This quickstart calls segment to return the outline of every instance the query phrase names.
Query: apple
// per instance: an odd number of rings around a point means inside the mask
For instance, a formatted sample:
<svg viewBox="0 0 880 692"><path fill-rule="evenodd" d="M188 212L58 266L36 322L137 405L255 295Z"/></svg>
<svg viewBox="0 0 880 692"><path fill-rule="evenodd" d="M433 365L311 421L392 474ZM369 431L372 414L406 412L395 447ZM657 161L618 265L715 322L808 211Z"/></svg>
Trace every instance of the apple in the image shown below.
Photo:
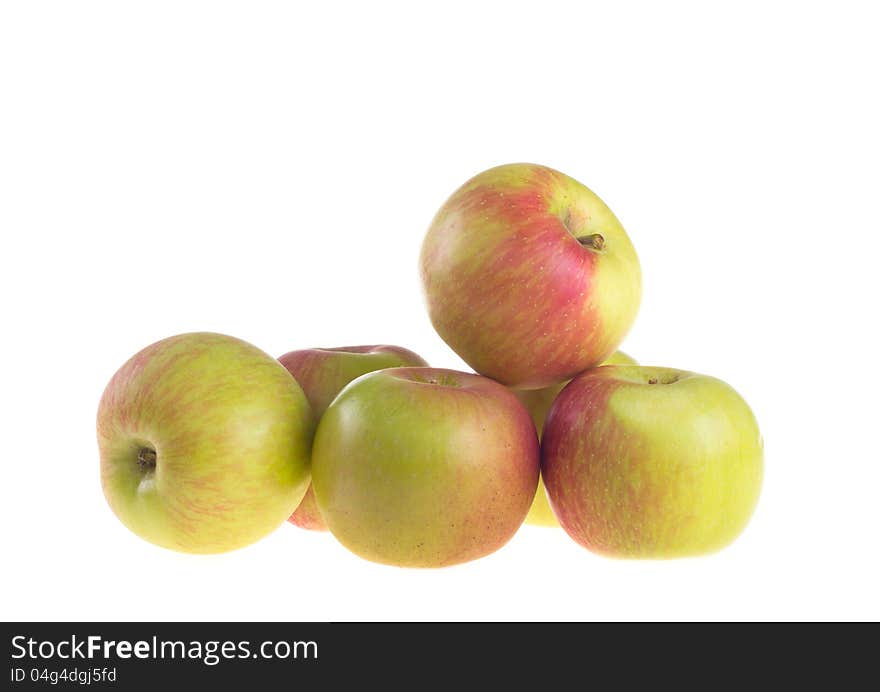
<svg viewBox="0 0 880 692"><path fill-rule="evenodd" d="M317 427L312 456L313 485L318 507L331 533L349 550L371 561L409 567L441 567L479 558L499 549L513 536L525 518L535 493L539 474L539 445L534 425L526 409L507 388L480 375L435 368L392 368L364 375L347 386L326 410Z"/></svg>
<svg viewBox="0 0 880 692"><path fill-rule="evenodd" d="M427 366L426 362L415 353L402 347L387 345L371 345L337 348L314 348L288 352L278 359L294 377L303 389L317 421L335 397L349 382L366 373L386 368L406 366ZM313 489L310 485L301 503L289 518L290 522L303 528L314 530L327 530L315 502Z"/></svg>
<svg viewBox="0 0 880 692"><path fill-rule="evenodd" d="M537 429L540 439L546 416L555 398L568 382L564 382L546 388L534 390L513 390L516 395L525 406L531 415ZM546 495L543 481L539 481L538 488L533 502L525 521L531 525L558 528L559 524L554 516ZM637 365L637 361L621 351L617 351L601 364Z"/></svg>
<svg viewBox="0 0 880 692"><path fill-rule="evenodd" d="M747 404L732 387L713 377L667 368L611 365L584 372L565 387L553 403L544 426L542 444L542 472L550 503L563 529L578 543L598 553L614 557L663 558L694 556L718 550L733 541L746 526L759 498L763 473L763 443L755 417Z"/></svg>
<svg viewBox="0 0 880 692"><path fill-rule="evenodd" d="M163 547L187 553L219 553L252 544L283 523L299 503L308 488L310 445L314 428L313 417L305 394L290 373L275 359L247 342L228 336L211 333L191 333L166 338L143 349L126 362L112 377L101 398L97 418L102 486L109 505L121 522L141 538Z"/></svg>
<svg viewBox="0 0 880 692"><path fill-rule="evenodd" d="M564 174L544 166L529 164L508 164L482 172L457 189L435 215L421 248L420 270L429 316L438 334L471 368L512 388L535 389L557 384L603 361L617 349L635 319L641 297L641 270L633 245L615 215L590 189Z"/></svg>

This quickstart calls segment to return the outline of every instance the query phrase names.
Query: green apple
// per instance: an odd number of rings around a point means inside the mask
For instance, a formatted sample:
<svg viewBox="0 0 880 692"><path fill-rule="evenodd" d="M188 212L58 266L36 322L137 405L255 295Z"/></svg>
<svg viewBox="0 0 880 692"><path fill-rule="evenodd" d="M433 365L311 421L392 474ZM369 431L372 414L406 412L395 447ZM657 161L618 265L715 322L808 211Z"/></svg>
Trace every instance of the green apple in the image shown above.
<svg viewBox="0 0 880 692"><path fill-rule="evenodd" d="M115 374L105 389L99 406L97 424L103 490L110 507L126 527L146 540L163 547L187 553L220 553L254 543L284 522L301 500L309 483L309 453L314 424L309 404L300 386L277 360L248 343L229 336L210 333L190 333L171 337L150 345L129 359Z"/></svg>
<svg viewBox="0 0 880 692"><path fill-rule="evenodd" d="M372 345L335 348L316 348L292 351L281 356L279 360L294 377L303 389L317 421L332 401L349 382L366 373L387 368L409 366L428 366L422 358L408 349L391 345ZM311 484L301 503L289 518L290 522L303 528L314 530L327 530L317 506Z"/></svg>
<svg viewBox="0 0 880 692"><path fill-rule="evenodd" d="M534 389L555 385L601 363L619 347L636 316L641 298L641 271L635 249L620 222L604 202L587 187L557 170L534 164L508 164L484 171L463 184L442 206L431 223L421 249L420 270L430 320L442 339L474 370L513 388Z"/></svg>
<svg viewBox="0 0 880 692"><path fill-rule="evenodd" d="M763 473L763 443L755 417L747 404L732 387L713 377L667 368L611 365L589 370L573 379L556 398L545 421L542 443L542 474L551 506L563 529L576 541L593 551L614 557L663 558L694 556L716 551L732 542L746 526L759 498Z"/></svg>
<svg viewBox="0 0 880 692"><path fill-rule="evenodd" d="M533 419L540 437L542 432L546 416L555 398L568 382L562 383L541 389L533 390L512 390L526 407ZM536 494L525 523L536 526L559 528L559 523L554 516L546 495L543 481L539 481L538 488ZM606 365L636 365L637 361L621 351L617 351L601 364Z"/></svg>
<svg viewBox="0 0 880 692"><path fill-rule="evenodd" d="M332 534L350 551L375 562L412 567L439 567L473 560L497 550L511 538L526 516L535 493L539 472L539 449L535 427L527 411L506 387L478 375L433 368L394 368L364 375L347 386L326 410L316 431L312 459L313 486L320 512Z"/></svg>

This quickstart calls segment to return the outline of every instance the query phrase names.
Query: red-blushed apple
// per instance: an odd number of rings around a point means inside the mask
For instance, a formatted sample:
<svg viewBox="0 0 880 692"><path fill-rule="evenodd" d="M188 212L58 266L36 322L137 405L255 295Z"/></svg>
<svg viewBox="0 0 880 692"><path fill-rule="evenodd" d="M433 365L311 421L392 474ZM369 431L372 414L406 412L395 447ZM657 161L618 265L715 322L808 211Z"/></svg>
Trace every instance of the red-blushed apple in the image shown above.
<svg viewBox="0 0 880 692"><path fill-rule="evenodd" d="M349 382L366 373L386 368L410 366L427 366L426 362L415 353L402 347L390 345L367 345L335 348L314 348L288 352L278 359L294 377L303 389L317 421L321 417L334 398ZM302 528L325 531L326 528L315 501L312 485L288 521Z"/></svg>
<svg viewBox="0 0 880 692"><path fill-rule="evenodd" d="M508 389L483 376L435 368L396 368L366 374L347 386L327 409L319 423L314 442L312 458L313 487L320 512L332 534L353 553L373 561L406 567L441 567L479 558L501 548L514 534L526 516L535 493L540 470L537 433L528 412Z"/></svg>
<svg viewBox="0 0 880 692"><path fill-rule="evenodd" d="M763 443L755 417L746 402L729 385L713 377L667 368L611 365L587 371L572 380L556 398L547 417L542 437L542 472L552 510L565 531L580 544L597 553L615 557L662 558L694 556L716 551L732 542L746 526L759 497L763 473Z"/></svg>
<svg viewBox="0 0 880 692"><path fill-rule="evenodd" d="M422 245L420 271L430 319L441 338L476 371L513 388L536 389L556 384L602 362L616 350L634 321L641 298L641 270L634 247L614 213L587 187L558 171L534 164L509 164L483 171L456 190L435 215Z"/></svg>
<svg viewBox="0 0 880 692"><path fill-rule="evenodd" d="M117 371L105 389L98 409L97 428L103 490L109 505L122 523L141 538L163 547L187 553L219 553L252 544L282 524L300 502L308 487L310 446L314 428L313 416L304 393L290 373L275 359L247 342L228 336L211 333L189 333L160 340L137 353Z"/></svg>
<svg viewBox="0 0 880 692"><path fill-rule="evenodd" d="M536 426L540 439L546 416L555 398L568 382L564 382L546 388L534 390L513 390L516 395L525 406L531 415ZM559 524L554 515L547 498L543 481L539 481L536 495L526 519L526 523L531 525L552 528L558 528ZM637 365L637 361L621 351L617 351L601 364Z"/></svg>

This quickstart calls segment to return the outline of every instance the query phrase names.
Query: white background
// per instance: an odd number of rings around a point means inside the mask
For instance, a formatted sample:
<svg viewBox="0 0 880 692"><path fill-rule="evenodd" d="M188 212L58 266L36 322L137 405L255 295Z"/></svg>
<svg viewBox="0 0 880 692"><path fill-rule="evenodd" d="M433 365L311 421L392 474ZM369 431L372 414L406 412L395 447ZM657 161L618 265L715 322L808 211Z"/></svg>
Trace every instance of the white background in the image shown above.
<svg viewBox="0 0 880 692"><path fill-rule="evenodd" d="M226 619L329 620L394 619L879 619L880 609L877 298L880 269L878 46L872 3L646 3L544 2L538 3L384 3L4 2L0 11L0 280L3 334L0 617L4 619ZM668 562L625 562L594 557L558 531L526 527L499 553L467 565L430 572L367 564L344 550L332 537L285 526L255 546L220 557L193 557L157 549L130 534L109 511L100 489L93 417L105 383L128 356L160 337L208 329L241 336L276 356L294 348L385 342L409 346L438 366L464 367L433 332L422 305L417 272L418 247L432 215L454 188L481 169L516 160L552 165L594 188L621 218L641 256L645 289L641 312L624 348L642 362L707 372L730 382L753 405L766 441L766 482L756 516L739 541L714 557Z"/></svg>

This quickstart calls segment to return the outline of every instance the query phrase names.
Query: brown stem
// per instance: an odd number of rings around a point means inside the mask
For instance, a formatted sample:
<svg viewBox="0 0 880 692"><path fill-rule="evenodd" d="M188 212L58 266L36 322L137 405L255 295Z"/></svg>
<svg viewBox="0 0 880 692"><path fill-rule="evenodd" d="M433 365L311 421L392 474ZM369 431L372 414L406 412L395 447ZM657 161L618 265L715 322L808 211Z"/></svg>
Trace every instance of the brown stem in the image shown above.
<svg viewBox="0 0 880 692"><path fill-rule="evenodd" d="M603 251L605 244L605 239L601 234L596 233L577 237L578 242L584 247L596 251Z"/></svg>

